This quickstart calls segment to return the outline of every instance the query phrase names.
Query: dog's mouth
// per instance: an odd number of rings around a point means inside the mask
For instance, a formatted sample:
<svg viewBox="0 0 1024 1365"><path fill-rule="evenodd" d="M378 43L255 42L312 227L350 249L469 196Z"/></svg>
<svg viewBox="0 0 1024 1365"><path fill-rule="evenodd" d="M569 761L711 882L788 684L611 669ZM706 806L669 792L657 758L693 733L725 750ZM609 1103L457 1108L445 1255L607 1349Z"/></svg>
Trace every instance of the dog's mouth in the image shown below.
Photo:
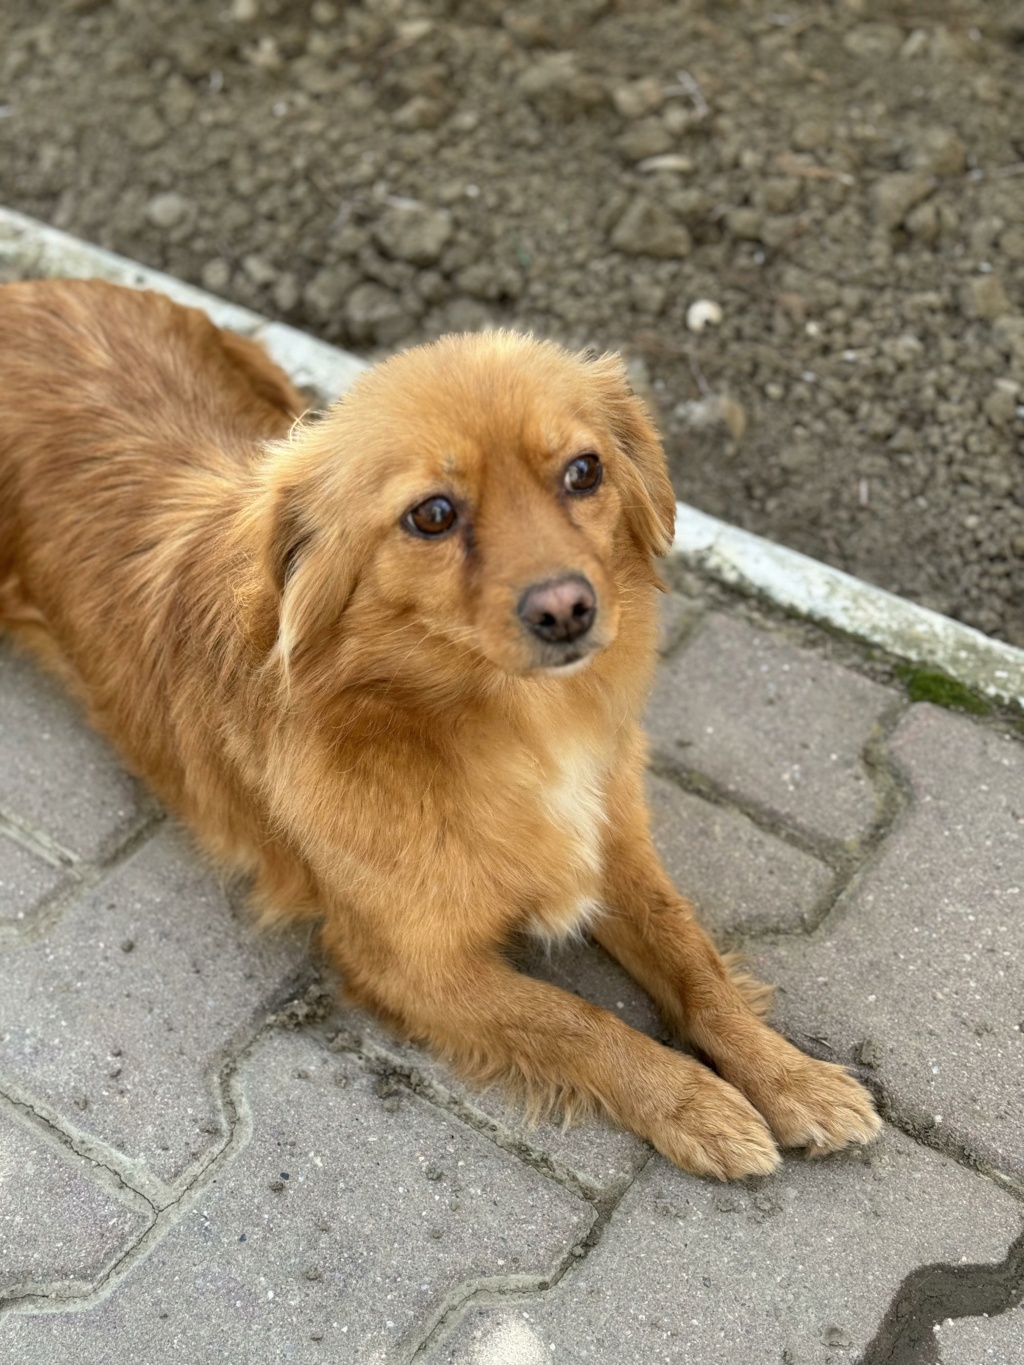
<svg viewBox="0 0 1024 1365"><path fill-rule="evenodd" d="M604 647L604 642L589 636L586 640L557 645L548 644L535 650L534 659L528 671L542 673L549 676L570 676L583 670Z"/></svg>
<svg viewBox="0 0 1024 1365"><path fill-rule="evenodd" d="M542 670L548 674L562 677L569 676L580 672L587 666L598 651L594 647L584 651L573 652L565 656L560 662L541 665Z"/></svg>

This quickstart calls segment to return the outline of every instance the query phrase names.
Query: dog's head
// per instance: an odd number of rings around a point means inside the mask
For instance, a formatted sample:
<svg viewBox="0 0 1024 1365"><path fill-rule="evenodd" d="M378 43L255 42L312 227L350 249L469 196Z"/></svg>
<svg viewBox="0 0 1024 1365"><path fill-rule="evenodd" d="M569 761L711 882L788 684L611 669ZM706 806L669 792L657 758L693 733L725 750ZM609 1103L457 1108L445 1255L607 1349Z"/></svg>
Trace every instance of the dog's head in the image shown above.
<svg viewBox="0 0 1024 1365"><path fill-rule="evenodd" d="M500 332L452 337L402 353L367 373L326 417L270 450L264 476L265 568L279 601L278 653L287 668L307 662L367 678L418 678L427 689L444 675L565 673L578 669L616 639L624 604L655 581L651 561L671 544L675 503L659 441L641 402L630 392L617 357L577 358L551 343Z"/></svg>

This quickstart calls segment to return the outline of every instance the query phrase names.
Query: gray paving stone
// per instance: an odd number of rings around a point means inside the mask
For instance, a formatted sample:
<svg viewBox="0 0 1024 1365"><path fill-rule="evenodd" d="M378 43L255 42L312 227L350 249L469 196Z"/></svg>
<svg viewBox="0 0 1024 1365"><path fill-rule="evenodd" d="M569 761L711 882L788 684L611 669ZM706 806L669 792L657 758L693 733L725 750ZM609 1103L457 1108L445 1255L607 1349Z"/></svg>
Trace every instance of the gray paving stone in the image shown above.
<svg viewBox="0 0 1024 1365"><path fill-rule="evenodd" d="M653 837L659 852L678 889L697 903L705 927L721 936L772 929L799 929L815 922L817 909L829 892L834 877L826 864L764 831L736 809L718 806L685 792L670 782L650 775L647 785Z"/></svg>
<svg viewBox="0 0 1024 1365"><path fill-rule="evenodd" d="M878 813L878 801L860 756L875 724L897 696L888 689L738 619L711 614L680 653L661 665L648 713L647 728L658 760L704 774L730 795L754 803L807 832L840 842L866 835Z"/></svg>
<svg viewBox="0 0 1024 1365"><path fill-rule="evenodd" d="M567 1127L557 1118L531 1123L522 1109L500 1086L485 1089L463 1081L449 1066L413 1044L397 1040L374 1019L362 1012L339 1009L326 1028L328 1038L340 1031L339 1046L356 1046L373 1063L393 1067L418 1089L467 1116L477 1126L488 1129L502 1145L543 1164L558 1175L573 1178L589 1197L620 1194L650 1155L652 1149L635 1135L615 1128L604 1116L592 1116ZM657 1031L658 1018L646 998L599 949L580 944L570 961L559 964L556 959L534 964L534 974L564 985L567 979L578 981L586 976L578 961L594 958L590 977L601 975L611 990L580 992L614 1010L629 1022ZM618 997L619 1009L609 995Z"/></svg>
<svg viewBox="0 0 1024 1365"><path fill-rule="evenodd" d="M259 1018L305 958L303 937L261 935L234 914L219 884L203 866L193 846L179 829L168 826L88 894L68 908L44 939L7 950L2 963L4 988L0 995L0 1085L66 1116L78 1131L108 1143L137 1165L139 1176L171 1181L224 1137L215 1077L224 1047Z"/></svg>
<svg viewBox="0 0 1024 1365"><path fill-rule="evenodd" d="M0 927L18 927L30 916L31 912L69 880L67 870L55 866L8 837L0 829Z"/></svg>
<svg viewBox="0 0 1024 1365"><path fill-rule="evenodd" d="M150 818L155 807L142 788L122 767L107 743L87 727L79 711L54 680L6 643L0 643L0 809L48 836L61 847L90 862L108 856Z"/></svg>
<svg viewBox="0 0 1024 1365"><path fill-rule="evenodd" d="M912 708L893 736L892 752L911 785L910 806L878 857L819 935L809 941L759 946L751 955L761 975L780 984L779 1013L789 1029L827 1041L841 1059L871 1061L893 1102L914 1123L937 1126L998 1167L1024 1176L1024 1004L1020 986L1024 943L1024 745L966 718L924 705Z"/></svg>
<svg viewBox="0 0 1024 1365"><path fill-rule="evenodd" d="M160 1365L203 1360L325 1362L342 1365L385 1365L404 1361L446 1303L459 1300L480 1279L525 1286L552 1275L592 1225L592 1208L418 1097L379 1096L375 1078L305 1037L277 1035L247 1062L238 1080L252 1123L252 1140L185 1216L104 1303L76 1314L12 1315L0 1320L0 1354L23 1365L48 1365L58 1357L84 1365L108 1365L115 1341L118 1359Z"/></svg>
<svg viewBox="0 0 1024 1365"><path fill-rule="evenodd" d="M445 1101L472 1115L474 1122L492 1125L500 1141L549 1163L552 1170L572 1176L589 1195L606 1196L621 1192L653 1150L635 1135L616 1129L604 1116L596 1116L565 1127L558 1119L532 1124L499 1085L487 1090L465 1082L447 1065L415 1045L399 1041L365 1012L339 1008L325 1027L328 1036L340 1030L344 1036L338 1046L359 1046L369 1057L388 1062ZM650 999L621 967L594 943L580 939L549 949L526 941L513 956L520 969L578 995L614 1013L631 1026L658 1038L665 1038L662 1023Z"/></svg>
<svg viewBox="0 0 1024 1365"><path fill-rule="evenodd" d="M991 1318L981 1317L960 1318L941 1324L936 1332L940 1365L1013 1365L1024 1360L1024 1306Z"/></svg>
<svg viewBox="0 0 1024 1365"><path fill-rule="evenodd" d="M532 974L562 987L615 1014L630 1026L656 1037L663 1036L664 1029L659 1015L651 1000L623 968L597 945L587 940L570 941L549 950L541 946L526 945L520 960L524 968Z"/></svg>
<svg viewBox="0 0 1024 1365"><path fill-rule="evenodd" d="M49 1144L42 1136L7 1113L0 1110L0 1299L25 1293L82 1292L98 1280L144 1231L152 1220L137 1199L138 1208L97 1184L89 1164L70 1152Z"/></svg>
<svg viewBox="0 0 1024 1365"><path fill-rule="evenodd" d="M544 1359L578 1365L680 1365L767 1365L789 1359L804 1365L851 1362L872 1338L904 1277L921 1262L1000 1261L1020 1226L1020 1207L1008 1193L889 1129L864 1159L832 1158L816 1164L789 1159L777 1177L752 1184L721 1187L689 1177L657 1158L643 1171L612 1216L597 1247L550 1292L507 1306L484 1302L471 1306L427 1355L424 1365L537 1365Z"/></svg>
<svg viewBox="0 0 1024 1365"><path fill-rule="evenodd" d="M703 608L700 602L694 598L675 591L669 591L660 596L658 605L659 609L658 651L664 656L670 654L696 625L703 613Z"/></svg>

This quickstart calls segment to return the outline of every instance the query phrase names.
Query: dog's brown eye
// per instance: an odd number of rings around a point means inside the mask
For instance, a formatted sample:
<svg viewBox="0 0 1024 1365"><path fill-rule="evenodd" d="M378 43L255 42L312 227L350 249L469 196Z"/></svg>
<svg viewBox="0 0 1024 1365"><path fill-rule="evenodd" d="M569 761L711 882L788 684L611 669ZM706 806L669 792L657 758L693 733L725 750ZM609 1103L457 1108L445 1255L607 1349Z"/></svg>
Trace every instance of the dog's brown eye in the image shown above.
<svg viewBox="0 0 1024 1365"><path fill-rule="evenodd" d="M406 529L425 537L433 537L441 535L450 530L457 520L457 511L450 500L441 496L436 496L426 500L409 511L403 520Z"/></svg>
<svg viewBox="0 0 1024 1365"><path fill-rule="evenodd" d="M603 470L600 460L596 454L588 453L573 459L566 467L563 478L565 488L570 492L581 493L593 492L601 482Z"/></svg>

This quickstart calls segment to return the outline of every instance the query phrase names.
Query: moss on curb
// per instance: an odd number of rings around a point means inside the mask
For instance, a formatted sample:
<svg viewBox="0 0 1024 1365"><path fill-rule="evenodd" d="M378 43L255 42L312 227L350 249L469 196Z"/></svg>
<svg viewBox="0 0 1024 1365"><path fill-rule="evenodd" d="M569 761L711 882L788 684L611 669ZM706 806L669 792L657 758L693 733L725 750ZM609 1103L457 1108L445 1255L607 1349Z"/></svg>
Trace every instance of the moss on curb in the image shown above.
<svg viewBox="0 0 1024 1365"><path fill-rule="evenodd" d="M897 673L906 688L909 699L913 702L929 702L947 709L975 715L991 715L996 710L994 706L962 683L939 671L908 664L898 667Z"/></svg>

